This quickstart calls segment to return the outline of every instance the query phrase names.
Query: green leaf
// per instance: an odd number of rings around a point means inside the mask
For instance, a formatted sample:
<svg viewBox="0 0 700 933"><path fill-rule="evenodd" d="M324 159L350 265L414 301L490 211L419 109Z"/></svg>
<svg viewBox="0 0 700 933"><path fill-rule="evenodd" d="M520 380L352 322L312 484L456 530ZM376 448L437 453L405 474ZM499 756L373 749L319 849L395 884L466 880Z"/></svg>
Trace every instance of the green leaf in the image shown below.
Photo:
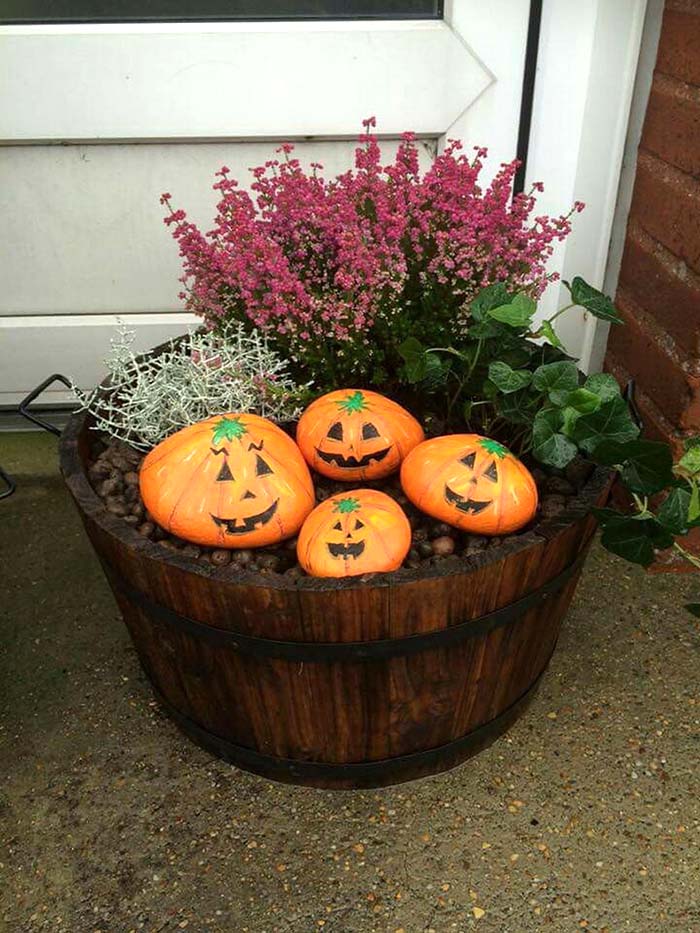
<svg viewBox="0 0 700 933"><path fill-rule="evenodd" d="M691 482L691 493L688 512L688 520L690 524L695 524L700 518L700 488L697 482Z"/></svg>
<svg viewBox="0 0 700 933"><path fill-rule="evenodd" d="M614 377L607 373L597 373L587 377L584 384L584 388L598 396L603 401L607 401L620 395L620 389L618 384Z"/></svg>
<svg viewBox="0 0 700 933"><path fill-rule="evenodd" d="M700 618L700 603L689 603L685 605L686 610L690 612L694 616Z"/></svg>
<svg viewBox="0 0 700 933"><path fill-rule="evenodd" d="M222 417L213 427L213 434L211 443L216 446L225 440L229 442L240 438L247 433L247 428L239 418L228 418Z"/></svg>
<svg viewBox="0 0 700 933"><path fill-rule="evenodd" d="M669 446L665 443L646 440L636 440L623 443L605 440L596 447L593 455L595 460L602 464L621 467L621 479L630 491L643 495L651 495L671 485L674 481L672 470L672 456Z"/></svg>
<svg viewBox="0 0 700 933"><path fill-rule="evenodd" d="M470 315L476 321L484 321L487 313L490 310L509 303L509 295L507 289L503 283L496 283L481 290L472 301L470 304Z"/></svg>
<svg viewBox="0 0 700 933"><path fill-rule="evenodd" d="M526 389L508 394L501 394L495 399L498 413L504 418L512 423L519 424L532 424L538 402L534 396Z"/></svg>
<svg viewBox="0 0 700 933"><path fill-rule="evenodd" d="M583 278L576 276L571 284L564 282L570 293L574 303L584 308L597 318L611 323L622 324L623 321L610 298L591 286Z"/></svg>
<svg viewBox="0 0 700 933"><path fill-rule="evenodd" d="M538 412L534 421L532 437L533 441L533 454L541 462L559 468L565 467L574 457L577 453L577 446L559 431L561 424L561 417L558 411L549 409Z"/></svg>
<svg viewBox="0 0 700 933"><path fill-rule="evenodd" d="M684 533L688 528L688 517L691 493L687 490L682 488L673 488L660 507L657 514L658 521L670 532L675 535Z"/></svg>
<svg viewBox="0 0 700 933"><path fill-rule="evenodd" d="M414 384L421 381L425 377L427 370L426 351L424 346L414 337L409 337L402 343L397 348L400 355L403 359L405 363L405 373L407 381Z"/></svg>
<svg viewBox="0 0 700 933"><path fill-rule="evenodd" d="M589 453L593 453L599 444L606 440L617 441L623 443L635 439L639 433L639 429L632 419L626 403L620 396L605 402L596 412L579 417L573 427L573 437L581 449Z"/></svg>
<svg viewBox="0 0 700 933"><path fill-rule="evenodd" d="M426 352L425 357L425 372L421 382L425 383L427 389L434 388L446 381L452 365L452 359L448 358L442 359L438 354Z"/></svg>
<svg viewBox="0 0 700 933"><path fill-rule="evenodd" d="M556 333L552 325L549 321L543 321L540 326L539 330L539 334L547 339L552 346L560 349L564 349L564 345Z"/></svg>
<svg viewBox="0 0 700 933"><path fill-rule="evenodd" d="M587 414L597 410L601 406L601 401L598 396L584 388L579 388L571 391L565 390L555 390L549 393L549 400L559 407L570 407L580 414Z"/></svg>
<svg viewBox="0 0 700 933"><path fill-rule="evenodd" d="M678 466L691 476L695 476L700 474L700 444L689 447L678 462Z"/></svg>
<svg viewBox="0 0 700 933"><path fill-rule="evenodd" d="M578 371L576 365L569 361L560 361L542 365L535 370L532 382L533 387L543 392L566 391L572 391L578 387Z"/></svg>
<svg viewBox="0 0 700 933"><path fill-rule="evenodd" d="M663 549L673 544L673 537L653 519L638 519L633 516L617 514L613 517L607 515L602 519L603 529L601 536L601 542L606 549L629 561L647 567L653 562L655 555L655 548ZM612 510L594 510L598 517L602 511L608 512Z"/></svg>
<svg viewBox="0 0 700 933"><path fill-rule="evenodd" d="M488 314L494 319L511 327L520 328L524 328L529 326L531 319L536 309L536 302L524 293L518 293L510 303L493 308L488 309Z"/></svg>
<svg viewBox="0 0 700 933"><path fill-rule="evenodd" d="M526 370L514 370L506 363L497 361L490 364L488 372L490 380L503 392L507 394L517 391L524 388L531 383L532 373Z"/></svg>

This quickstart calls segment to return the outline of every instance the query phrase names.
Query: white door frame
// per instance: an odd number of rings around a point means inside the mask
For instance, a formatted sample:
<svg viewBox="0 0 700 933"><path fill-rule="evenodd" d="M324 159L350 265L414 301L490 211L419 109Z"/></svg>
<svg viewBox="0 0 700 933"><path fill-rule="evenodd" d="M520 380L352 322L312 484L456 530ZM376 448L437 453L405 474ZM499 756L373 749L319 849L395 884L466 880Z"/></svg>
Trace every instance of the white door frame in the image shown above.
<svg viewBox="0 0 700 933"><path fill-rule="evenodd" d="M574 234L557 251L552 264L567 277L580 273L594 285L602 286L646 0L577 0L577 4L552 0L490 0L486 19L483 0L447 0L444 20L409 21L122 24L0 27L0 70L4 101L0 123L0 144L7 147L85 144L237 141L278 138L353 138L364 116L378 115L380 134L393 137L408 127L442 145L447 137L490 147L489 172L516 156L524 102L521 95L528 29L532 41L531 7L543 6L537 58L529 149L520 140L520 154L527 157L526 188L533 179L548 185L538 205L542 212L559 214L577 199L587 202L587 210L576 218ZM64 327L47 309L0 307L0 368L26 372L25 348L46 329ZM569 349L589 367L596 338L596 322L576 312L562 322L561 334ZM161 323L163 308L139 309L138 321L151 334L161 336L162 327L182 330L193 318L175 310L167 313L168 326ZM74 311L93 336L114 328L114 314L78 300ZM547 310L560 304L561 287L550 287L543 303ZM0 394L0 404L14 404L18 397ZM494 30L493 22L509 23L511 30Z"/></svg>

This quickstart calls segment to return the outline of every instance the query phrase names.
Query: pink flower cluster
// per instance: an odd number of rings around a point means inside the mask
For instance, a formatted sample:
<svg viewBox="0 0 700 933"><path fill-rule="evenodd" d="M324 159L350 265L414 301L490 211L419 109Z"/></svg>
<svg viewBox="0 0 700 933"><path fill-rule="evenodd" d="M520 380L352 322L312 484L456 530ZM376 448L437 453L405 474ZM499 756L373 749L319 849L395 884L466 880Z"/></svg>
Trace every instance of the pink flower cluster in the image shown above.
<svg viewBox="0 0 700 933"><path fill-rule="evenodd" d="M279 157L253 170L252 195L239 187L226 166L217 173L220 196L214 228L204 235L180 210L173 210L168 193L160 198L170 211L165 220L179 244L184 263L185 298L189 308L202 316L209 327L231 318L246 321L270 335L298 360L328 352L351 359L361 353L381 359L382 338L398 324L401 330L411 330L407 323L437 304L446 329L458 332L466 323L468 303L481 288L498 281L537 297L548 282L546 264L555 243L570 233L570 214L561 217L533 216L536 190L511 197L517 162L505 164L485 191L477 184L487 150L477 149L472 160L462 153L459 142L451 142L422 175L413 134L405 133L392 164L383 165L372 118L364 122L366 132L355 154L355 168L331 180L324 179L317 163L306 173L289 145L281 146Z"/></svg>

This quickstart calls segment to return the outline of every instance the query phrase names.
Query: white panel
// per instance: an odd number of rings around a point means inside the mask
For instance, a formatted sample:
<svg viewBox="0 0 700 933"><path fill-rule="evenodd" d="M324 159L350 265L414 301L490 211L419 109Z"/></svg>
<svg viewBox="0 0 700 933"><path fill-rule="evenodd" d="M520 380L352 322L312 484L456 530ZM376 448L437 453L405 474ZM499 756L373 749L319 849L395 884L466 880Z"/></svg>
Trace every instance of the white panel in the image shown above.
<svg viewBox="0 0 700 933"><path fill-rule="evenodd" d="M0 406L16 405L38 384L53 373L60 372L82 388L91 388L105 377L104 360L110 349L110 339L114 336L119 320L116 316L91 316L0 318ZM191 315L173 313L167 314L132 316L127 325L137 333L134 349L144 350L172 337L184 333L197 322ZM62 402L71 400L70 394L58 385L41 396L45 402Z"/></svg>
<svg viewBox="0 0 700 933"><path fill-rule="evenodd" d="M212 189L215 172L225 163L244 184L252 177L247 169L274 156L275 143L267 142L255 144L207 144L35 147L0 147L0 214L3 220L3 248L0 252L0 315L41 314L159 312L177 308L181 268L177 245L163 222L164 211L158 200L161 192L170 191L175 205L183 208L205 231L211 228L218 196ZM304 162L320 161L331 176L347 169L352 161L356 143L299 143L298 153ZM393 157L397 144L387 140L382 146L387 160ZM423 167L429 165L430 153L421 147Z"/></svg>
<svg viewBox="0 0 700 933"><path fill-rule="evenodd" d="M544 180L546 188L538 203L542 211L553 215L567 210L576 199L586 202L586 210L575 218L574 232L564 244L558 247L551 268L561 270L564 280L579 274L599 289L603 286L611 229L647 0L580 0L575 4L545 0L528 166L528 181ZM557 329L569 352L580 358L583 369L589 368L597 321L581 309L572 309L557 322ZM568 302L568 293L562 284L549 288L541 307L547 316Z"/></svg>
<svg viewBox="0 0 700 933"><path fill-rule="evenodd" d="M422 134L439 135L483 90L493 78L443 21L378 22L331 22L0 27L2 46L0 78L5 102L0 120L0 139L15 142L71 140L155 140L325 136L352 135L364 116L381 114L383 132L397 134L409 127Z"/></svg>
<svg viewBox="0 0 700 933"><path fill-rule="evenodd" d="M512 161L516 156L524 65L528 26L529 3L518 0L489 0L488 16L484 15L484 0L462 0L446 4L445 15L472 55L476 56L494 79L446 131L446 138L460 138L467 149L476 146L483 146L489 149L489 157L484 169L484 178L490 179L498 170L502 162ZM499 28L499 24L507 24L507 28Z"/></svg>

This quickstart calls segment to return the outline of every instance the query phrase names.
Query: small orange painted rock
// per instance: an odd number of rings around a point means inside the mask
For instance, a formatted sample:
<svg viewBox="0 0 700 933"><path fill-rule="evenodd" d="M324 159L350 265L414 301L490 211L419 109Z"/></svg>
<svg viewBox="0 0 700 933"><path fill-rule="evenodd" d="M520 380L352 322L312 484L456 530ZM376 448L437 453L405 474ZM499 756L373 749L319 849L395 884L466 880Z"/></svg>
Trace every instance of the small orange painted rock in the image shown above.
<svg viewBox="0 0 700 933"><path fill-rule="evenodd" d="M314 577L341 577L396 570L400 567L410 547L411 531L408 519L399 505L383 492L366 489L357 489L332 496L314 509L303 524L298 540L297 551L299 562L305 571Z"/></svg>
<svg viewBox="0 0 700 933"><path fill-rule="evenodd" d="M296 434L297 442L309 465L322 475L341 481L355 481L381 478L397 470L406 454L424 439L424 432L417 420L401 406L379 394L368 390L346 389L331 392L317 399L305 410L299 421Z"/></svg>
<svg viewBox="0 0 700 933"><path fill-rule="evenodd" d="M526 525L535 515L538 502L537 488L532 476L524 464L499 443L475 434L456 434L429 439L415 447L403 462L401 470L401 486L411 502L428 515L471 533L489 535L509 534Z"/></svg>
<svg viewBox="0 0 700 933"><path fill-rule="evenodd" d="M155 447L144 460L139 475L140 490L145 506L163 528L177 536L200 545L222 548L245 548L269 545L294 535L314 506L315 495L309 470L295 442L271 421L252 414L227 414L213 417L178 431Z"/></svg>

